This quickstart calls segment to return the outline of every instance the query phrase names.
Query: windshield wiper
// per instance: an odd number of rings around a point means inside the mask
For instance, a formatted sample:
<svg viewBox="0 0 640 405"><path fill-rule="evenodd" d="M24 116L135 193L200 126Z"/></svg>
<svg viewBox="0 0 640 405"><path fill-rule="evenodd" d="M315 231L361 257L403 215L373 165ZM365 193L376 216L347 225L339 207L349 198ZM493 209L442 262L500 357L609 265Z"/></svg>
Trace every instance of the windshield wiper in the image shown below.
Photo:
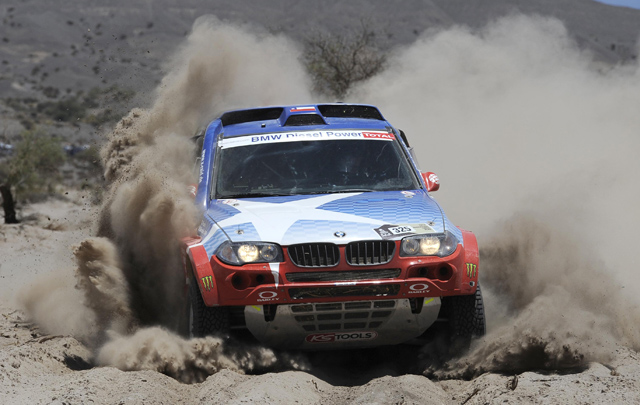
<svg viewBox="0 0 640 405"><path fill-rule="evenodd" d="M360 188L352 188L350 189L329 190L315 191L285 192L262 192L248 193L228 195L217 197L219 199L227 199L250 198L275 197L280 196L308 195L326 194L341 193L351 193L374 192L379 190L368 189Z"/></svg>
<svg viewBox="0 0 640 405"><path fill-rule="evenodd" d="M232 195L220 197L217 199L227 199L248 198L255 198L268 197L285 196L289 196L293 194L280 192L278 193L258 192L254 193L234 194Z"/></svg>
<svg viewBox="0 0 640 405"><path fill-rule="evenodd" d="M351 188L353 189L348 189L332 190L331 193L347 193L366 192L374 192L379 190L368 189L360 188Z"/></svg>

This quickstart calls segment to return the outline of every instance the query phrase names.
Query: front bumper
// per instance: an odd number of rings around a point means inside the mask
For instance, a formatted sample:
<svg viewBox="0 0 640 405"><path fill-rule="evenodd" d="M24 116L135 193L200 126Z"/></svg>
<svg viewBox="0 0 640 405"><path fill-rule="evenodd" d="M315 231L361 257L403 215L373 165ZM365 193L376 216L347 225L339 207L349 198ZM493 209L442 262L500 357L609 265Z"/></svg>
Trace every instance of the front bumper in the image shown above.
<svg viewBox="0 0 640 405"><path fill-rule="evenodd" d="M232 266L221 262L214 256L209 258L204 250L194 243L187 251L205 303L209 306L224 306L232 308L235 318L241 321L234 327L246 328L261 342L271 347L306 350L316 350L389 345L405 342L422 335L437 319L440 308L441 297L474 294L477 286L477 251L466 252L460 244L454 253L444 258L434 256L420 257L400 257L396 255L386 264L360 266L348 264L343 258L333 267L304 268L293 265L285 249L285 261L277 264L247 264L243 266ZM344 248L340 247L340 257L344 257ZM187 269L187 278L192 276ZM465 246L472 245L465 240Z"/></svg>
<svg viewBox="0 0 640 405"><path fill-rule="evenodd" d="M475 292L477 273L470 273L465 261L465 254L463 245L459 245L454 253L444 258L434 256L420 257L395 257L387 264L371 266L353 266L342 260L334 267L304 268L295 266L285 254L286 261L276 264L247 264L243 266L232 266L221 262L214 256L209 259L206 254L193 249L188 250L204 301L209 306L238 306L355 301L362 300L402 299L426 297L439 297L471 294ZM314 279L315 273L324 275Z"/></svg>

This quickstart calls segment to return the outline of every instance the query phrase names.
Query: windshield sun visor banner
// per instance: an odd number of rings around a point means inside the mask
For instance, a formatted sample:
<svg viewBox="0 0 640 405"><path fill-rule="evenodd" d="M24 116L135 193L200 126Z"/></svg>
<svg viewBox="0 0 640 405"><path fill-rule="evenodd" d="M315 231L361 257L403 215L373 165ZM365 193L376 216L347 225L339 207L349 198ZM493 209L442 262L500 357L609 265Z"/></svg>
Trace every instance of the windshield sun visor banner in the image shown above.
<svg viewBox="0 0 640 405"><path fill-rule="evenodd" d="M302 132L270 133L227 138L220 141L220 147L224 149L249 145L279 143L284 142L307 141L336 140L370 140L393 141L395 138L395 134L381 131L304 131Z"/></svg>

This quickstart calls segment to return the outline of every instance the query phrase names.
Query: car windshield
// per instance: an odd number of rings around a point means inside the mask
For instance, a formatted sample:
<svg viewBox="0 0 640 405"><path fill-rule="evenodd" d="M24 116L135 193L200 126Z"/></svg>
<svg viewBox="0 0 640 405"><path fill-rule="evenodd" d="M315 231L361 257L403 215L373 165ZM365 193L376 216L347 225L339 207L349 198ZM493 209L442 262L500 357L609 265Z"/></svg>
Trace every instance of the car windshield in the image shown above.
<svg viewBox="0 0 640 405"><path fill-rule="evenodd" d="M408 161L396 141L384 140L328 140L267 143L245 145L220 149L217 164L216 198L243 198L285 195L401 190L418 189L420 187Z"/></svg>

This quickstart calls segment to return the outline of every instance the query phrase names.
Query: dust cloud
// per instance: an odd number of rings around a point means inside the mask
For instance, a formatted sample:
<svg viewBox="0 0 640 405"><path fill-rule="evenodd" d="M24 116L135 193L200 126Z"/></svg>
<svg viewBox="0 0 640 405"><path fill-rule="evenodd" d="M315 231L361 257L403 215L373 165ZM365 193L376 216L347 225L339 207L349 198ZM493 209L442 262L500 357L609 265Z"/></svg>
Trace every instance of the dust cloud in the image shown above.
<svg viewBox="0 0 640 405"><path fill-rule="evenodd" d="M115 247L109 240L102 238L91 238L82 242L74 248L74 253L78 267L76 271L76 287L84 293L84 303L95 315L96 336L91 339L92 343L99 344L106 338L102 334L108 331L120 333L129 333L136 328L136 321L131 309L129 298L129 287L124 277Z"/></svg>
<svg viewBox="0 0 640 405"><path fill-rule="evenodd" d="M307 76L299 62L295 44L283 36L271 35L223 23L214 17L206 16L196 20L191 33L166 66L168 72L159 87L151 108L133 110L117 124L101 152L108 184L98 219L98 238L91 238L76 246L74 252L77 263L75 291L64 280L65 288L35 287L22 301L30 316L44 328L72 334L96 350L98 364L115 366L125 370L153 369L186 382L197 382L221 368L248 371L269 367L305 368L300 359L288 354L277 355L271 350L237 344L222 345L219 338L186 340L168 331L177 329L187 310L183 295L185 282L178 242L181 237L191 235L196 226L196 210L188 193L188 185L195 182L195 145L190 139L222 111L234 108L294 102L309 99ZM69 319L55 318L60 323L48 322L56 308L64 308ZM56 305L45 304L55 299Z"/></svg>
<svg viewBox="0 0 640 405"><path fill-rule="evenodd" d="M435 196L455 223L477 232L481 250L481 278L487 309L488 335L474 344L468 354L424 371L437 378L471 377L486 371L515 372L531 369L555 369L583 367L591 361L608 362L618 344L640 349L639 301L628 286L635 264L632 237L640 225L640 191L637 186L640 161L635 157L640 145L640 75L637 63L613 67L599 65L589 54L578 49L560 22L543 17L505 17L475 33L461 27L427 33L411 46L397 50L388 69L353 91L351 101L376 104L390 121L406 131L424 170L439 172L443 187ZM178 287L184 283L176 241L195 227L195 214L186 186L194 181L193 148L189 138L223 109L314 100L294 43L288 39L225 24L212 17L198 18L189 37L166 66L168 71L149 110L134 110L117 125L102 152L108 186L99 219L98 239L87 240L78 246L78 286L84 294L69 295L77 302L69 317L86 314L88 337L106 342L96 349L96 363L128 370L154 369L186 382L198 381L222 368L248 371L268 367L305 368L302 360L259 348L228 346L216 338L186 340L166 331L175 329L182 306ZM44 319L50 310L43 303L30 312L35 319ZM127 288L106 299L124 279ZM105 302L113 317L98 309Z"/></svg>
<svg viewBox="0 0 640 405"><path fill-rule="evenodd" d="M185 382L200 381L221 368L249 371L262 367L274 367L279 364L292 368L301 368L299 361L287 355L277 356L269 349L224 345L216 338L186 340L156 327L158 325L175 330L187 310L183 299L184 279L177 241L182 237L191 235L197 225L195 208L187 192L187 185L195 182L195 148L190 139L222 110L234 108L292 102L294 98L308 98L306 76L297 61L297 53L292 42L283 37L270 35L259 36L244 29L225 24L212 17L204 17L197 20L189 37L169 63L169 71L159 87L156 100L150 110L131 112L115 129L103 151L107 180L111 182L101 214L99 234L113 240L122 261L122 270L130 288L131 307L137 321L153 328L141 329L131 336L120 334L100 349L97 359L99 364L112 365L124 369L155 369ZM117 330L109 328L114 337Z"/></svg>
<svg viewBox="0 0 640 405"><path fill-rule="evenodd" d="M481 249L480 282L483 287L489 328L487 336L474 345L469 353L443 366L429 367L426 374L441 378L472 377L486 371L513 372L535 369L559 369L585 366L590 361L608 362L618 344L640 349L640 303L629 284L637 264L632 240L635 231L640 228L640 192L637 186L640 163L636 156L640 147L640 73L637 62L613 67L599 65L588 53L579 50L560 22L548 18L516 16L500 20L474 33L462 27L428 34L409 47L397 52L389 69L354 91L353 99L378 104L387 119L404 129L416 150L422 169L441 173L442 190L435 195L451 219L460 226L476 231Z"/></svg>
<svg viewBox="0 0 640 405"><path fill-rule="evenodd" d="M195 21L192 33L168 64L169 71L158 88L157 97L150 110L134 111L117 125L103 151L107 179L111 184L101 213L99 235L108 237L116 243L131 290L133 311L142 324L175 327L175 315L181 313L180 288L175 287L185 283L176 241L195 230L195 209L186 188L195 181L195 149L189 138L194 136L199 128L203 128L221 111L232 108L291 102L295 99L308 99L306 75L298 62L294 44L285 37L252 33L244 29L222 23L213 17L203 17Z"/></svg>
<svg viewBox="0 0 640 405"><path fill-rule="evenodd" d="M277 353L265 347L243 345L214 337L196 338L188 340L179 338L166 330L158 327L142 328L131 336L113 336L111 340L101 348L97 356L97 363L101 365L113 366L125 371L136 370L155 370L186 383L202 382L209 376L224 368L240 372L276 371L282 369L294 369L303 370L309 367L304 358L286 353Z"/></svg>

